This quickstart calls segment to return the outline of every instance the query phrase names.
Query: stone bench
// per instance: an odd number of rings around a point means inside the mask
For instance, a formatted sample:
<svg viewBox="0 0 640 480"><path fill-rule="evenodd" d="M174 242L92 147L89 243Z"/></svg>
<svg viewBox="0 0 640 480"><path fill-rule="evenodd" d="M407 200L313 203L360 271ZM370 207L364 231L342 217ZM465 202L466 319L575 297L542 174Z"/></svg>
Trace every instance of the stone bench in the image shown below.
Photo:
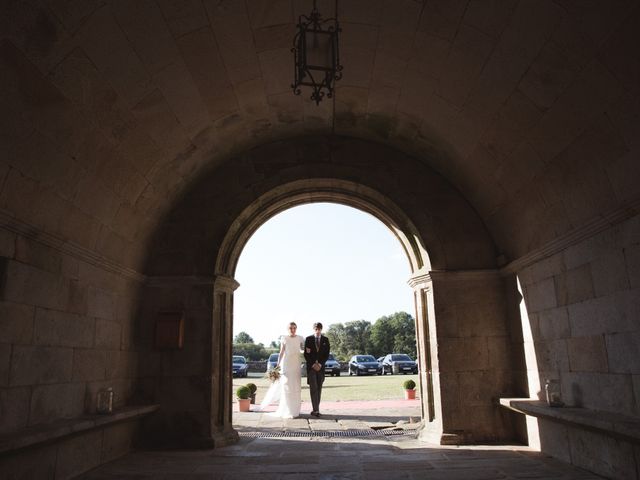
<svg viewBox="0 0 640 480"><path fill-rule="evenodd" d="M112 414L106 415L93 414L71 419L62 420L43 425L28 427L19 431L0 436L0 455L35 445L56 441L68 436L106 427L108 425L135 419L152 413L159 409L159 405L148 405L144 406L128 406L115 410Z"/></svg>
<svg viewBox="0 0 640 480"><path fill-rule="evenodd" d="M597 432L635 444L640 443L640 418L632 416L601 411L597 411L584 408L568 407L551 407L545 402L534 399L512 398L500 398L500 405L510 410L527 415L546 419Z"/></svg>

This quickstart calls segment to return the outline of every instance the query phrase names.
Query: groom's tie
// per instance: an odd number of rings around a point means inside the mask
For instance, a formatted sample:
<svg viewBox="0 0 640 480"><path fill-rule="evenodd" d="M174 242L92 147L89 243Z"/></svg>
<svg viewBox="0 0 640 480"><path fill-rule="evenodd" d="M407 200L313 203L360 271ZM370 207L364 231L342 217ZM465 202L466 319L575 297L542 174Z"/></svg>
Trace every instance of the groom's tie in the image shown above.
<svg viewBox="0 0 640 480"><path fill-rule="evenodd" d="M316 338L316 349L319 350L320 344L320 337L316 337L315 340Z"/></svg>

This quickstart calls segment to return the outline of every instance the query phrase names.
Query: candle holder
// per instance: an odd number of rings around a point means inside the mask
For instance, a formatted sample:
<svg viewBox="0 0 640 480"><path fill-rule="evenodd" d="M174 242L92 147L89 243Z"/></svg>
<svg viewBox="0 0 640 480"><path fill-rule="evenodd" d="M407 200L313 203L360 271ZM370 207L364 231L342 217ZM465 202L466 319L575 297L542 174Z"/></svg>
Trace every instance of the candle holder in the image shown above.
<svg viewBox="0 0 640 480"><path fill-rule="evenodd" d="M547 402L549 406L554 407L561 407L565 405L562 399L559 381L555 379L547 379L545 385L545 390Z"/></svg>

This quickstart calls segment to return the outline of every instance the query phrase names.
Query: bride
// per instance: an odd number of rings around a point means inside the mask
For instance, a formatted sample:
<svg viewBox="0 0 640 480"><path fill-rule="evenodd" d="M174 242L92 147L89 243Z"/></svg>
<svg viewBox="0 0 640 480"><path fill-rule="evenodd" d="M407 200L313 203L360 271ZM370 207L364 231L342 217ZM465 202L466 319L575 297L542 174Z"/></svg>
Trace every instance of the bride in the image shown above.
<svg viewBox="0 0 640 480"><path fill-rule="evenodd" d="M285 335L281 337L281 343L277 366L281 368L281 374L278 380L273 383L267 392L264 399L255 411L261 411L270 404L279 400L278 410L270 415L285 418L295 418L299 416L301 405L301 359L300 355L304 348L304 338L296 334L297 328L296 323L292 322L288 325L289 335Z"/></svg>

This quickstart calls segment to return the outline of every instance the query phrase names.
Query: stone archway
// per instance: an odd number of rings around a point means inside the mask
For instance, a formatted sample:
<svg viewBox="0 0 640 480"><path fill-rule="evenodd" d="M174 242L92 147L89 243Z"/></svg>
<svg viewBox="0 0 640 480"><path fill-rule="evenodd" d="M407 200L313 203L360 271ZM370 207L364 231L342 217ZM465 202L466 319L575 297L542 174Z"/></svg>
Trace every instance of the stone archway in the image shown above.
<svg viewBox="0 0 640 480"><path fill-rule="evenodd" d="M226 390L232 391L232 379L228 374L231 370L229 362L229 346L232 340L230 334L233 330L233 292L239 285L234 277L238 261L247 242L256 230L274 216L290 208L305 204L323 202L343 204L371 214L389 228L399 241L410 265L411 279L430 271L430 261L419 232L400 208L382 194L368 187L344 180L320 178L291 182L266 193L255 201L240 214L229 230L220 248L216 264L216 282L214 286L214 318L223 326L224 336L219 336L215 350L219 355L216 364L221 367L214 370L214 377L224 379ZM426 405L431 405L429 412L433 411L433 382L429 380L431 370L428 366L431 354L422 351L428 343L418 342L418 357L425 380L420 386L423 400L423 413ZM222 431L229 430L230 417L228 400L218 401L218 408L212 413L213 417L223 421ZM419 303L428 299L420 295L419 286L415 293L416 307L421 311L427 307ZM418 340L427 332L417 331L423 324L416 324L416 333ZM428 416L433 420L434 414Z"/></svg>
<svg viewBox="0 0 640 480"><path fill-rule="evenodd" d="M311 203L326 202L344 204L373 215L390 229L398 239L407 256L412 274L422 270L430 271L431 267L428 255L418 231L406 214L388 198L371 188L346 180L322 178L295 181L278 187L261 196L243 211L233 223L223 241L217 258L215 270L216 275L233 277L241 251L252 234L269 219L283 211L296 206Z"/></svg>
<svg viewBox="0 0 640 480"><path fill-rule="evenodd" d="M490 441L513 437L509 422L501 416L494 398L515 392L503 285L495 267L495 248L476 212L441 176L405 154L373 143L345 137L305 137L263 145L217 166L193 185L160 225L152 247L147 271L149 278L144 301L143 330L153 328L154 314L160 309L181 309L185 314L185 349L174 352L148 353L161 367L147 380L154 388L147 394L163 406L147 429L147 437L161 438L170 444L216 446L236 440L231 417L231 361L233 294L238 285L234 278L236 263L246 241L257 228L275 214L294 205L323 201L342 203L375 215L394 232L404 249L411 266L410 284L415 294L418 346L422 371L424 436L439 442Z"/></svg>

